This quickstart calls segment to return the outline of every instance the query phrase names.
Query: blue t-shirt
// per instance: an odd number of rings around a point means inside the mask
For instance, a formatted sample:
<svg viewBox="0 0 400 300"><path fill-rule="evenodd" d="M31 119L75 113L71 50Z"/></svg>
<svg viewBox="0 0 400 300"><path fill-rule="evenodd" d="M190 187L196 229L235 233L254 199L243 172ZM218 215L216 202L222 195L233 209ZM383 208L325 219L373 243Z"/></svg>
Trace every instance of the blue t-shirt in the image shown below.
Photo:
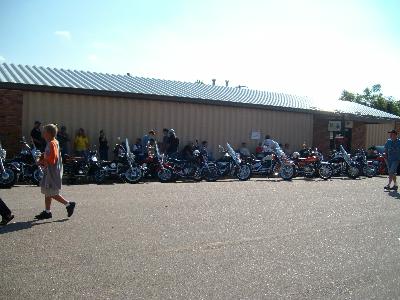
<svg viewBox="0 0 400 300"><path fill-rule="evenodd" d="M385 151L387 155L389 161L399 161L400 159L400 140L398 139L394 140L388 139L388 140L385 145Z"/></svg>

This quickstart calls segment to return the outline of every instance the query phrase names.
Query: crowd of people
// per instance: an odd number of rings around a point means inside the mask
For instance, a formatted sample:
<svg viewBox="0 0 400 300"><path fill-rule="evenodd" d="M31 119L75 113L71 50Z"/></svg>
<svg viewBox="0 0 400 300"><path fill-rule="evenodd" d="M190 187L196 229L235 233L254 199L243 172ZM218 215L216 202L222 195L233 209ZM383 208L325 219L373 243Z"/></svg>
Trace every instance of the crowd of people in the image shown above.
<svg viewBox="0 0 400 300"><path fill-rule="evenodd" d="M156 130L151 130L141 138L137 138L132 146L132 151L139 159L144 158L147 154L148 146L153 143L157 143L161 152L171 157L178 157L182 159L189 159L194 149L198 149L206 153L210 160L214 159L212 151L209 149L208 142L205 140L200 143L197 141L188 143L180 148L180 141L174 129L163 128L162 133L162 137L158 140ZM89 140L83 128L78 129L74 139L70 137L65 126L61 126L60 130L57 134L57 139L60 146L62 156L68 155L72 154L79 157L86 157L90 146ZM254 156L258 157L262 157L264 152L268 149L272 151L290 156L292 153L288 143L283 145L276 142L267 134L264 141L259 143L255 150ZM109 152L109 144L104 130L100 130L98 141L98 150L100 160L108 160ZM42 137L41 128L41 122L36 121L31 132L32 139L36 147L43 152L46 144ZM250 157L252 154L248 147L246 142L242 142L236 150L243 157ZM72 152L70 146L72 143Z"/></svg>

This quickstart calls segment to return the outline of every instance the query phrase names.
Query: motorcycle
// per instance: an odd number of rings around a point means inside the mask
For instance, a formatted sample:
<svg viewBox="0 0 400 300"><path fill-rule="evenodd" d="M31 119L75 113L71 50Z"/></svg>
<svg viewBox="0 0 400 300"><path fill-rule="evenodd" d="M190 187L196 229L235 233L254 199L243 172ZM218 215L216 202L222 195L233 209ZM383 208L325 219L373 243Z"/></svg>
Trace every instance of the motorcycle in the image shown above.
<svg viewBox="0 0 400 300"><path fill-rule="evenodd" d="M116 159L112 161L104 161L100 163L100 167L96 171L94 175L95 182L99 184L103 183L107 178L117 178L124 182L127 182L132 184L137 183L142 179L143 173L141 167L136 163L135 159L135 155L131 152L128 139L126 139L124 144L120 143L117 143L114 148L114 154L116 155Z"/></svg>
<svg viewBox="0 0 400 300"><path fill-rule="evenodd" d="M0 144L0 188L10 188L15 185L15 184L17 180L17 173L12 169L13 165L10 165L5 163L6 155L6 150L2 148L1 141Z"/></svg>
<svg viewBox="0 0 400 300"><path fill-rule="evenodd" d="M323 161L323 155L317 149L313 150L309 149L303 153L306 153L305 157L301 157L299 152L293 153L292 158L296 167L296 176L303 176L306 178L312 178L319 177L325 180L331 179L333 173L332 169L329 165L329 163Z"/></svg>
<svg viewBox="0 0 400 300"><path fill-rule="evenodd" d="M83 157L77 157L65 155L64 160L64 170L63 174L69 184L77 183L75 181L86 181L91 182L93 179L96 172L99 168L99 164L97 156L97 151L89 151L87 158Z"/></svg>
<svg viewBox="0 0 400 300"><path fill-rule="evenodd" d="M230 176L238 178L241 181L245 181L250 179L252 175L252 170L250 164L241 159L239 154L236 153L229 143L226 143L226 149L219 145L219 148L223 155L220 159L216 161L216 165L219 171L220 176Z"/></svg>
<svg viewBox="0 0 400 300"><path fill-rule="evenodd" d="M277 153L273 151L264 152L264 157L261 159L257 159L254 155L246 161L251 164L251 168L252 174L269 177L280 176L284 180L290 180L294 177L295 173L295 166L293 161L287 159L285 155L281 153Z"/></svg>
<svg viewBox="0 0 400 300"><path fill-rule="evenodd" d="M22 145L20 153L12 159L7 162L13 166L18 177L17 181L27 183L31 183L38 186L44 174L42 168L36 163L40 159L41 153L35 146L33 142L31 147L23 136L21 142L21 146Z"/></svg>
<svg viewBox="0 0 400 300"><path fill-rule="evenodd" d="M331 156L330 160L328 162L330 167L332 168L333 176L347 176L350 178L355 179L359 177L360 175L360 166L358 162L352 161L349 155L343 147L341 144L340 149L340 151L334 151Z"/></svg>
<svg viewBox="0 0 400 300"><path fill-rule="evenodd" d="M204 179L210 182L216 181L219 177L219 171L216 164L208 161L207 154L203 151L196 149L192 151L192 158L188 160L182 160L175 158L167 157L167 164L172 170L174 180L178 178L187 179L191 179L195 181L201 181Z"/></svg>
<svg viewBox="0 0 400 300"><path fill-rule="evenodd" d="M165 158L160 152L156 143L153 147L149 147L148 154L143 162L142 167L143 173L143 177L147 177L158 178L160 182L164 183L172 180L173 176L173 172L172 167L165 162Z"/></svg>
<svg viewBox="0 0 400 300"><path fill-rule="evenodd" d="M383 154L381 154L377 151L375 149L374 153L368 156L367 157L368 160L372 161L372 163L374 166L377 172L377 175L387 175L388 173L387 167L386 160Z"/></svg>
<svg viewBox="0 0 400 300"><path fill-rule="evenodd" d="M363 150L357 149L354 153L354 155L350 158L354 161L358 163L360 167L360 171L361 175L371 178L377 175L377 169L374 165L372 161L368 160L367 159L366 152Z"/></svg>

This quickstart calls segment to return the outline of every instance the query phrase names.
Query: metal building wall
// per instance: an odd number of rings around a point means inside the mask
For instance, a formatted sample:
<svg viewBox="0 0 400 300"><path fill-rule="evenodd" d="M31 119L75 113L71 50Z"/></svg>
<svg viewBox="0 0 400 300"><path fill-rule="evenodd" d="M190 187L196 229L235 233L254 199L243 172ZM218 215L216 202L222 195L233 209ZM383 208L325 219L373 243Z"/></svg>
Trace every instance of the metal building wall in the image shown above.
<svg viewBox="0 0 400 300"><path fill-rule="evenodd" d="M313 119L312 114L273 111L257 109L162 101L154 101L135 99L34 92L25 92L23 107L23 133L28 136L34 121L39 119L43 123L53 122L62 125L66 125L71 136L75 135L76 130L81 127L86 130L92 144L98 144L98 131L104 128L111 147L117 141L117 137L128 137L133 143L135 138L142 137L149 129L156 129L161 140L161 128L174 128L181 141L181 146L185 143L196 140L207 140L212 150L216 153L219 145L228 141L236 148L242 141L247 142L252 151L255 147L258 141L250 141L251 130L260 130L262 135L269 134L282 143L289 143L294 151L304 142L312 144Z"/></svg>
<svg viewBox="0 0 400 300"><path fill-rule="evenodd" d="M384 145L388 138L388 136L387 132L395 128L395 122L387 122L389 123L377 124L367 124L367 135L366 146L369 147L373 145Z"/></svg>

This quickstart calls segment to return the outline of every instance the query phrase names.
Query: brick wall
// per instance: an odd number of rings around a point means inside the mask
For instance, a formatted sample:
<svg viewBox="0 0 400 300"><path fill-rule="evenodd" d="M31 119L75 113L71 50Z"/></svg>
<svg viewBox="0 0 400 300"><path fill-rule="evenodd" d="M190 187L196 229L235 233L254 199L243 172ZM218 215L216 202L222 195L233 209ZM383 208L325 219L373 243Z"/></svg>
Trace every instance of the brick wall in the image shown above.
<svg viewBox="0 0 400 300"><path fill-rule="evenodd" d="M19 91L0 90L0 139L4 148L7 150L7 156L10 157L17 153L20 148L19 142L21 138L22 132L22 117L23 95Z"/></svg>
<svg viewBox="0 0 400 300"><path fill-rule="evenodd" d="M314 116L313 131L313 145L311 146L317 147L322 153L326 155L330 150L330 138L328 128L328 119L320 118L316 116Z"/></svg>
<svg viewBox="0 0 400 300"><path fill-rule="evenodd" d="M367 132L367 128L365 123L357 122L353 122L352 135L352 150L359 149L365 149L366 147Z"/></svg>

